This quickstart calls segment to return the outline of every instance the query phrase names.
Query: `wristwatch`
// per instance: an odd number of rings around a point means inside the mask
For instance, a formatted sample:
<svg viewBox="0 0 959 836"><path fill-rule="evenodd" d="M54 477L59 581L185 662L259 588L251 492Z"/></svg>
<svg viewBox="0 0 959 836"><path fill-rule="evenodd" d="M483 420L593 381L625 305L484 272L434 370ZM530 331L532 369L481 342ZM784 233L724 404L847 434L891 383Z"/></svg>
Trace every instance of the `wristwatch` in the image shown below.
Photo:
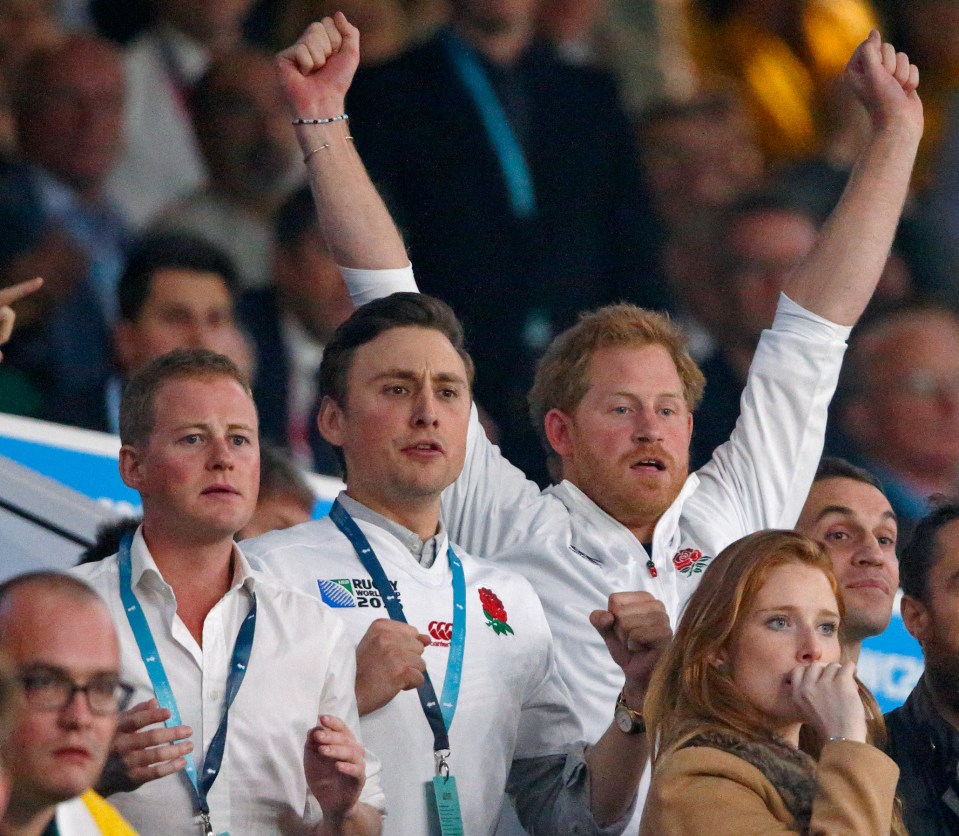
<svg viewBox="0 0 959 836"><path fill-rule="evenodd" d="M615 706L614 719L616 724L621 731L626 734L641 734L646 732L646 725L642 713L629 708L625 701L624 693L620 692Z"/></svg>

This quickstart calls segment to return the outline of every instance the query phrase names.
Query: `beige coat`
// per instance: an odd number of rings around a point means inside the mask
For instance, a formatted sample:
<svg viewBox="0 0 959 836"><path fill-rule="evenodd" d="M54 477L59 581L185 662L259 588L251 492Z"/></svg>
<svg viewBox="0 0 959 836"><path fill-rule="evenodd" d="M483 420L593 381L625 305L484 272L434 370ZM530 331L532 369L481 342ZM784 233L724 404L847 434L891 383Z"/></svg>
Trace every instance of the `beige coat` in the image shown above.
<svg viewBox="0 0 959 836"><path fill-rule="evenodd" d="M776 788L756 767L728 752L709 747L687 747L664 756L656 766L640 829L640 836L748 836L794 832L792 818ZM893 803L899 770L893 761L872 745L847 741L833 741L824 746L817 768L818 791L814 799L810 833L816 836L879 836L890 833Z"/></svg>

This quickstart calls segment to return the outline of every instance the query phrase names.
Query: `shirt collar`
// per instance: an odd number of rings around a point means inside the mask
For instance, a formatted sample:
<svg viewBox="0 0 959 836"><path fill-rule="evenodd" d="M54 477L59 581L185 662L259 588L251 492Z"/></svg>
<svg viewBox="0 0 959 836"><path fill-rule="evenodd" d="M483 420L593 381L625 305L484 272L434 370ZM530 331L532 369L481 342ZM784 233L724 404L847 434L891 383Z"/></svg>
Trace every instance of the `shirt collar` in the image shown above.
<svg viewBox="0 0 959 836"><path fill-rule="evenodd" d="M210 65L211 57L209 50L201 44L179 30L170 25L161 23L155 28L157 40L163 44L161 48L168 51L166 55L167 59L173 61L175 66L166 68L175 72L179 79L188 84L194 84L201 78Z"/></svg>
<svg viewBox="0 0 959 836"><path fill-rule="evenodd" d="M142 524L136 530L131 547L131 584L134 589L142 583L146 587L168 592L173 597L173 590L163 577L153 558L143 537ZM234 567L233 576L230 592L242 586L252 591L257 578L247 559L237 544L233 543Z"/></svg>
<svg viewBox="0 0 959 836"><path fill-rule="evenodd" d="M349 496L345 492L341 492L338 497L339 502L351 517L371 524L383 529L400 541L403 545L420 564L428 568L433 565L446 536L442 523L439 523L437 532L433 537L423 540L415 533L396 522L370 509Z"/></svg>
<svg viewBox="0 0 959 836"><path fill-rule="evenodd" d="M567 479L557 485L552 486L545 491L554 495L571 510L575 508L577 512L592 521L605 531L620 530L634 540L634 535L620 522L606 512L580 489ZM655 526L653 538L654 543L658 543L663 536L676 533L678 519L688 498L695 490L699 483L699 477L693 472L687 478L679 494L667 509ZM590 549L583 528L573 525L572 534L573 545L589 553ZM604 555L596 555L597 559L602 559ZM666 543L667 550L672 544Z"/></svg>

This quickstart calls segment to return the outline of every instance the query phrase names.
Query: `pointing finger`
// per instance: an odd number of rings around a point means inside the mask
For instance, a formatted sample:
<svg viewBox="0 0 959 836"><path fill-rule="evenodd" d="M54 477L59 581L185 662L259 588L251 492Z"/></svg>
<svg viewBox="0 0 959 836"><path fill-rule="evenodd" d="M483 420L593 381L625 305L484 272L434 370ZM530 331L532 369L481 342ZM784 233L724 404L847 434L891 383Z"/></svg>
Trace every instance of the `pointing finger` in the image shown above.
<svg viewBox="0 0 959 836"><path fill-rule="evenodd" d="M39 289L43 285L44 281L40 276L32 279L15 284L0 290L0 307L10 305L16 302Z"/></svg>

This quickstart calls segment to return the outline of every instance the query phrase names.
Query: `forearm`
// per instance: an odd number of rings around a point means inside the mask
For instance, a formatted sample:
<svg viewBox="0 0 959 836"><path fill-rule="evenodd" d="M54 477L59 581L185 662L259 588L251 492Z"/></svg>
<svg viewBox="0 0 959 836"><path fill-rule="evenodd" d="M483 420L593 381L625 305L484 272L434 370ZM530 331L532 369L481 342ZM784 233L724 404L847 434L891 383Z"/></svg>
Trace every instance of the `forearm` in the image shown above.
<svg viewBox="0 0 959 836"><path fill-rule="evenodd" d="M812 832L862 834L889 833L899 771L895 762L870 744L842 740L828 743L823 747L817 768L817 793L812 803Z"/></svg>
<svg viewBox="0 0 959 836"><path fill-rule="evenodd" d="M839 325L854 325L866 307L885 266L908 190L911 173L921 132L913 125L896 123L885 128L874 136L858 159L839 204L825 225L812 252L785 282L784 293L803 307Z"/></svg>
<svg viewBox="0 0 959 836"><path fill-rule="evenodd" d="M632 806L643 770L649 757L649 749L646 734L625 734L615 724L611 724L600 740L587 750L586 757L590 785L590 808L597 823L605 826L622 818Z"/></svg>
<svg viewBox="0 0 959 836"><path fill-rule="evenodd" d="M376 809L362 802L358 802L345 816L329 819L325 819L316 825L312 832L312 836L379 836L382 830L382 816Z"/></svg>
<svg viewBox="0 0 959 836"><path fill-rule="evenodd" d="M409 262L403 241L383 201L371 181L349 135L348 123L341 121L324 125L297 126L297 136L307 162L310 184L316 205L320 227L335 262L343 267L377 269L405 267ZM327 118L343 112L342 104L330 103L314 118Z"/></svg>

